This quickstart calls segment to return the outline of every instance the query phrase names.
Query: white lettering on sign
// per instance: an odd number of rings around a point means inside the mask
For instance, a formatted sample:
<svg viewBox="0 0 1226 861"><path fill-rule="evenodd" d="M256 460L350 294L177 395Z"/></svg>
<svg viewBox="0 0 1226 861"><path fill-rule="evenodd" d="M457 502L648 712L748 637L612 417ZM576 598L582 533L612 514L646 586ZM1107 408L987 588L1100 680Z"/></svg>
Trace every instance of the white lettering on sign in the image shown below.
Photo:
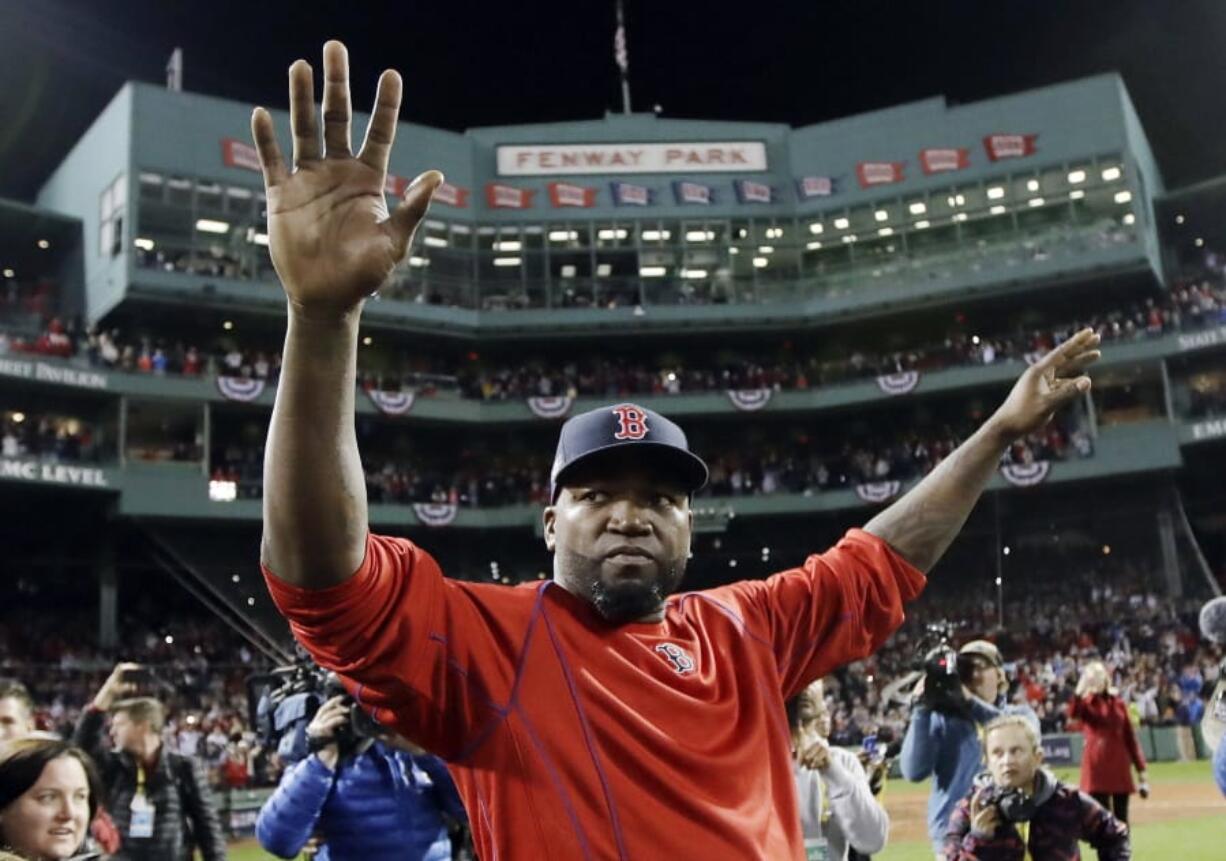
<svg viewBox="0 0 1226 861"><path fill-rule="evenodd" d="M64 464L40 463L36 461L26 461L7 459L0 459L0 478L12 478L47 483L67 485L105 488L109 486L103 469Z"/></svg>
<svg viewBox="0 0 1226 861"><path fill-rule="evenodd" d="M92 389L107 389L109 384L107 376L101 373L85 371L47 363L8 359L0 359L0 375L19 377L41 381Z"/></svg>
<svg viewBox="0 0 1226 861"><path fill-rule="evenodd" d="M1195 423L1192 427L1193 440L1202 440L1213 439L1226 436L1226 418L1206 421Z"/></svg>
<svg viewBox="0 0 1226 861"><path fill-rule="evenodd" d="M1221 326L1206 331L1190 334L1178 335L1179 348L1184 351L1226 343L1226 326Z"/></svg>
<svg viewBox="0 0 1226 861"><path fill-rule="evenodd" d="M642 173L664 173L748 171L767 171L766 147L763 142L686 142L659 144L609 144L505 145L496 147L497 169L500 176Z"/></svg>

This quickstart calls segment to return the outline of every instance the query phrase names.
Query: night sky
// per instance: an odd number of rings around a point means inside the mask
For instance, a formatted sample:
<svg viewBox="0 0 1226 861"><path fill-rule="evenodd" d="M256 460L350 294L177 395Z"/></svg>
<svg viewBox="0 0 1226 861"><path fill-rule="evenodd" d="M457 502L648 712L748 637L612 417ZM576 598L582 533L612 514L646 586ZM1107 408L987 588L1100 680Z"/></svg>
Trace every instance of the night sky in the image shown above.
<svg viewBox="0 0 1226 861"><path fill-rule="evenodd" d="M942 94L956 104L1111 70L1123 73L1170 188L1226 173L1226 2L1209 0L1039 0L780 2L626 0L632 88L636 111L662 106L663 116L808 124ZM379 69L395 66L407 79L402 119L455 130L477 126L590 118L621 107L613 56L614 0L446 2L176 2L165 0L0 0L0 195L28 200L126 78L162 82L166 60L175 45L185 49L185 89L276 107L286 106L285 68L301 55L317 66L323 40L339 36L350 48L356 107L368 108Z"/></svg>

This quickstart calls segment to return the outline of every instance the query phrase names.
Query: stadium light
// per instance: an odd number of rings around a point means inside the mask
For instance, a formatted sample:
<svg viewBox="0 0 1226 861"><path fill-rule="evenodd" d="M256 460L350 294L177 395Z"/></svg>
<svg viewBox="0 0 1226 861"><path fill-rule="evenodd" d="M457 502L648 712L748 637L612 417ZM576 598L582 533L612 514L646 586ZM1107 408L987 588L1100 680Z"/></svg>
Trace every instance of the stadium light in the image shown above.
<svg viewBox="0 0 1226 861"><path fill-rule="evenodd" d="M447 247L448 241L444 237L430 236L423 237L423 244L430 247ZM498 247L501 243L495 242L494 244L495 250L499 250Z"/></svg>
<svg viewBox="0 0 1226 861"><path fill-rule="evenodd" d="M909 205L909 212L914 215L924 214L926 211L926 204L922 202L914 202Z"/></svg>
<svg viewBox="0 0 1226 861"><path fill-rule="evenodd" d="M429 259L419 256L414 255L409 257L409 265L415 267L424 267L429 265Z"/></svg>
<svg viewBox="0 0 1226 861"><path fill-rule="evenodd" d="M1007 212L1007 208L1003 205L998 204L991 207L989 211L991 215L998 215L1003 214Z"/></svg>
<svg viewBox="0 0 1226 861"><path fill-rule="evenodd" d="M1103 555L1111 555L1111 549L1110 545L1104 544L1102 547L1102 551Z"/></svg>
<svg viewBox="0 0 1226 861"><path fill-rule="evenodd" d="M234 326L233 321L229 320L225 320L222 325L224 331L229 331L233 330Z"/></svg>
<svg viewBox="0 0 1226 861"><path fill-rule="evenodd" d="M1078 184L1084 182L1086 178L1086 174L1084 170L1077 169L1068 173L1067 179L1070 184Z"/></svg>
<svg viewBox="0 0 1226 861"><path fill-rule="evenodd" d="M708 270L704 269L681 269L681 278L698 279L702 279L708 277Z"/></svg>
<svg viewBox="0 0 1226 861"><path fill-rule="evenodd" d="M841 230L846 230L849 226L849 220L844 217L839 217L834 220L834 225L836 229Z"/></svg>
<svg viewBox="0 0 1226 861"><path fill-rule="evenodd" d="M887 221L889 217L888 211L880 209L874 212L874 216L876 221L881 222Z"/></svg>
<svg viewBox="0 0 1226 861"><path fill-rule="evenodd" d="M1007 556L1010 555L1011 551L1010 547L1006 545L1006 546L1003 547L1003 555Z"/></svg>
<svg viewBox="0 0 1226 861"><path fill-rule="evenodd" d="M784 230L783 227L776 226L768 228L765 232L766 237L774 239L782 238L784 234ZM714 239L714 233L708 230L708 239Z"/></svg>
<svg viewBox="0 0 1226 861"><path fill-rule="evenodd" d="M7 268L3 270L3 274L5 278L15 278L15 271L11 268Z"/></svg>
<svg viewBox="0 0 1226 861"><path fill-rule="evenodd" d="M914 223L914 227L918 230L926 229L930 226L930 222L927 220L921 220Z"/></svg>
<svg viewBox="0 0 1226 861"><path fill-rule="evenodd" d="M1112 166L1103 170L1101 174L1103 180L1108 182L1117 180L1121 177L1122 173L1119 167Z"/></svg>
<svg viewBox="0 0 1226 861"><path fill-rule="evenodd" d="M642 239L646 241L661 241L671 239L671 231L667 230L644 230L642 233Z"/></svg>
<svg viewBox="0 0 1226 861"><path fill-rule="evenodd" d="M1085 195L1085 190L1077 189L1070 192L1069 196L1070 200L1076 200L1083 199Z"/></svg>
<svg viewBox="0 0 1226 861"><path fill-rule="evenodd" d="M760 254L772 254L776 249L772 246L766 245L757 247Z"/></svg>
<svg viewBox="0 0 1226 861"><path fill-rule="evenodd" d="M997 586L1001 586L1002 584L1002 578L998 576L998 577L995 578L995 585Z"/></svg>
<svg viewBox="0 0 1226 861"><path fill-rule="evenodd" d="M857 241L857 236L854 234L849 234L842 237L842 242L849 244L853 243Z"/></svg>
<svg viewBox="0 0 1226 861"><path fill-rule="evenodd" d="M686 231L685 237L688 242L702 242L709 241L714 239L714 232L705 230Z"/></svg>
<svg viewBox="0 0 1226 861"><path fill-rule="evenodd" d="M1181 214L1177 214L1175 220L1176 224L1182 225L1185 221L1185 217Z"/></svg>
<svg viewBox="0 0 1226 861"><path fill-rule="evenodd" d="M769 259L765 257L754 257L752 262L755 268L766 268L769 264Z"/></svg>
<svg viewBox="0 0 1226 861"><path fill-rule="evenodd" d="M494 250L504 252L514 252L522 250L522 242L517 240L506 240L493 243Z"/></svg>
<svg viewBox="0 0 1226 861"><path fill-rule="evenodd" d="M1005 195L1005 188L1001 186L994 186L987 189L987 198L994 200L1003 198Z"/></svg>
<svg viewBox="0 0 1226 861"><path fill-rule="evenodd" d="M230 224L224 221L202 218L197 220L195 226L198 231L219 234L227 233L230 229Z"/></svg>
<svg viewBox="0 0 1226 861"><path fill-rule="evenodd" d="M18 411L12 414L12 418L13 422L19 424L24 422L26 417L23 412Z"/></svg>
<svg viewBox="0 0 1226 861"><path fill-rule="evenodd" d="M373 340L371 336L368 335L364 337L362 342L364 346L371 346Z"/></svg>
<svg viewBox="0 0 1226 861"><path fill-rule="evenodd" d="M1039 184L1038 180L1034 179L1027 180L1027 190L1031 192L1037 192L1039 189Z"/></svg>
<svg viewBox="0 0 1226 861"><path fill-rule="evenodd" d="M548 237L550 241L559 242L572 241L576 241L578 237L577 231L569 230L553 230L548 233Z"/></svg>
<svg viewBox="0 0 1226 861"><path fill-rule="evenodd" d="M38 248L44 250L49 249L50 245L49 241L45 239L38 239L37 244Z"/></svg>
<svg viewBox="0 0 1226 861"><path fill-rule="evenodd" d="M155 242L151 239L140 237L134 239L134 246L146 251L151 251L155 248Z"/></svg>
<svg viewBox="0 0 1226 861"><path fill-rule="evenodd" d="M956 222L965 222L968 218L968 214L964 212L959 212L952 215L952 220Z"/></svg>
<svg viewBox="0 0 1226 861"><path fill-rule="evenodd" d="M1118 204L1125 204L1131 201L1132 197L1131 192L1127 190L1117 192L1114 196L1114 201Z"/></svg>
<svg viewBox="0 0 1226 861"><path fill-rule="evenodd" d="M268 247L269 245L269 237L267 233L258 232L253 229L249 229L248 236L248 241L261 246Z"/></svg>
<svg viewBox="0 0 1226 861"><path fill-rule="evenodd" d="M1126 225L1133 225L1135 222L1135 215L1130 212L1124 215L1122 219L1122 223Z"/></svg>
<svg viewBox="0 0 1226 861"><path fill-rule="evenodd" d="M879 228L878 235L883 237L892 235L894 231L892 227L888 227Z"/></svg>
<svg viewBox="0 0 1226 861"><path fill-rule="evenodd" d="M1045 201L1042 197L1037 197L1029 200L1027 204L1031 207L1040 207L1044 205Z"/></svg>
<svg viewBox="0 0 1226 861"><path fill-rule="evenodd" d="M513 267L521 265L522 261L521 257L495 257L492 264L497 267Z"/></svg>
<svg viewBox="0 0 1226 861"><path fill-rule="evenodd" d="M1200 237L1197 237L1194 242L1195 246L1199 248L1199 247L1203 247L1204 243L1204 239Z"/></svg>
<svg viewBox="0 0 1226 861"><path fill-rule="evenodd" d="M597 232L598 239L604 240L625 239L628 235L627 229L618 229L602 229Z"/></svg>
<svg viewBox="0 0 1226 861"><path fill-rule="evenodd" d="M815 235L819 235L823 232L824 228L822 222L814 222L809 224L809 231Z"/></svg>
<svg viewBox="0 0 1226 861"><path fill-rule="evenodd" d="M230 502L235 501L237 497L237 487L236 482L211 480L209 483L208 493L210 501Z"/></svg>
<svg viewBox="0 0 1226 861"><path fill-rule="evenodd" d="M952 208L964 205L965 203L965 197L961 194L957 194L955 195L950 195L947 199L948 205Z"/></svg>
<svg viewBox="0 0 1226 861"><path fill-rule="evenodd" d="M611 264L607 263L601 263L597 265L597 277L608 277L611 273Z"/></svg>
<svg viewBox="0 0 1226 861"><path fill-rule="evenodd" d="M576 266L571 264L564 264L560 270L560 277L565 278L571 278L575 277L577 270Z"/></svg>
<svg viewBox="0 0 1226 861"><path fill-rule="evenodd" d="M809 241L806 245L806 250L817 250L822 248L822 242L819 240Z"/></svg>
<svg viewBox="0 0 1226 861"><path fill-rule="evenodd" d="M667 267L663 266L642 266L639 271L640 276L645 277L660 277L667 274Z"/></svg>

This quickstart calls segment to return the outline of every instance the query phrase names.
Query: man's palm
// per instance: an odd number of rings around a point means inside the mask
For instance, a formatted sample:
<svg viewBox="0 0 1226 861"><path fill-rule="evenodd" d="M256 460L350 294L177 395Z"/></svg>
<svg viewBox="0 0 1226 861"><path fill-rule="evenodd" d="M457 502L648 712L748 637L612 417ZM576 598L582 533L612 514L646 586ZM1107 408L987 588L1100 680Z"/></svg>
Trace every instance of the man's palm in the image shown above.
<svg viewBox="0 0 1226 861"><path fill-rule="evenodd" d="M271 257L288 297L301 311L345 313L380 287L405 255L415 231L442 176L436 171L426 172L411 185L404 201L389 215L384 195L387 166L400 103L402 81L394 71L384 72L380 79L375 106L361 152L356 157L350 152L350 109L347 54L342 44L330 41L324 47L325 85L323 104L325 150L321 150L314 106L314 86L311 67L301 60L290 67L290 110L294 141L294 171L288 171L277 144L270 115L258 107L252 117L252 131L263 168L267 194Z"/></svg>

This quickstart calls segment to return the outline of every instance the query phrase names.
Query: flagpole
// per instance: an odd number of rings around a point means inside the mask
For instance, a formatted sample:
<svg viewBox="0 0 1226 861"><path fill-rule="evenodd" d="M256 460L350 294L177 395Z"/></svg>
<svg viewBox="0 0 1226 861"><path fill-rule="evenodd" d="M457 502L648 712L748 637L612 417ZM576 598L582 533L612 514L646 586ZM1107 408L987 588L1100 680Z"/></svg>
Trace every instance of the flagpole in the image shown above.
<svg viewBox="0 0 1226 861"><path fill-rule="evenodd" d="M619 68L623 107L623 113L631 114L631 102L628 75L628 51L624 19L623 0L617 0L616 6L617 26L614 42L615 56L615 61Z"/></svg>

